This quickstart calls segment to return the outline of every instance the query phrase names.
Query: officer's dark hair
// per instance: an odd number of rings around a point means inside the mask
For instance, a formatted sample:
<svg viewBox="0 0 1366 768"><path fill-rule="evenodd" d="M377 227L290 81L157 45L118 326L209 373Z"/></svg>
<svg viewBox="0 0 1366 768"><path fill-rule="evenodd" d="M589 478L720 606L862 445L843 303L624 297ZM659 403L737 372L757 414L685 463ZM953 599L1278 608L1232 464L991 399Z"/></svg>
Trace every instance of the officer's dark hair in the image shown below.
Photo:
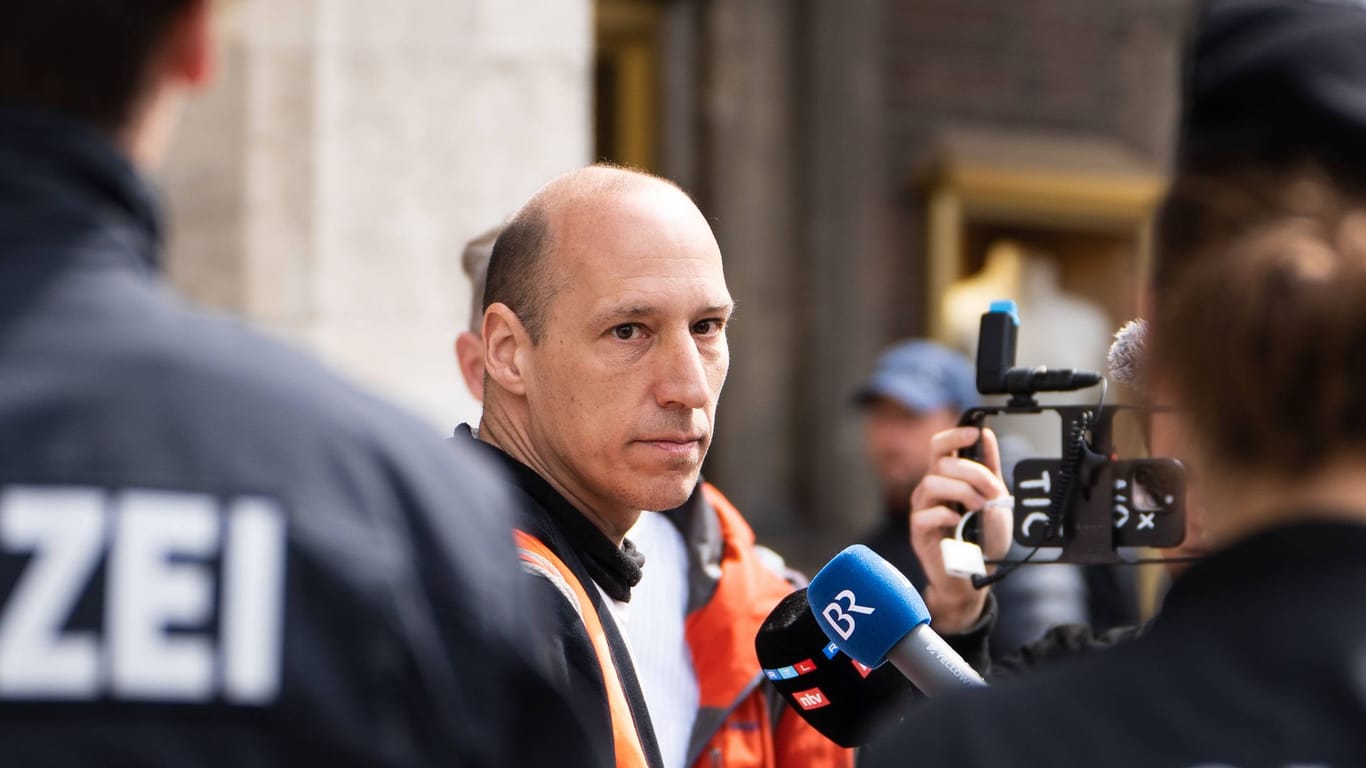
<svg viewBox="0 0 1366 768"><path fill-rule="evenodd" d="M570 207L575 200L606 197L642 180L658 181L686 194L673 182L636 169L605 163L600 163L561 176L536 193L509 221L494 243L487 270L482 307L483 311L496 302L508 306L524 325L533 344L539 343L544 333L547 309L557 290L548 272L547 259L554 247L550 207Z"/></svg>
<svg viewBox="0 0 1366 768"><path fill-rule="evenodd" d="M42 109L61 113L89 122L109 134L125 128L148 82L152 60L172 22L187 9L204 0L19 0L9 3L0 18L0 103Z"/></svg>
<svg viewBox="0 0 1366 768"><path fill-rule="evenodd" d="M1155 373L1174 385L1208 460L1224 469L1290 478L1320 466L1340 454L1366 452L1366 344L1366 199L1314 164L1287 171L1249 167L1236 176L1177 179L1166 216L1183 221L1183 228L1167 228L1159 239L1154 277L1155 333L1152 358Z"/></svg>

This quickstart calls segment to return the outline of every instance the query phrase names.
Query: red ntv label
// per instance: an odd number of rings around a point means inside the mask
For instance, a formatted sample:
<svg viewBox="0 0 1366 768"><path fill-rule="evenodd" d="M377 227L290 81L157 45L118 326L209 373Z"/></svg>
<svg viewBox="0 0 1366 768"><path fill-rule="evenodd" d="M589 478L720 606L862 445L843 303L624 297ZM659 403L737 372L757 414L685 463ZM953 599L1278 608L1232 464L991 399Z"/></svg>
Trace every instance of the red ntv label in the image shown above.
<svg viewBox="0 0 1366 768"><path fill-rule="evenodd" d="M824 707L829 705L830 703L819 688L813 688L807 690L793 693L794 699L801 708L807 711Z"/></svg>
<svg viewBox="0 0 1366 768"><path fill-rule="evenodd" d="M794 665L793 666L798 675L807 674L816 670L816 666L811 659L806 659Z"/></svg>

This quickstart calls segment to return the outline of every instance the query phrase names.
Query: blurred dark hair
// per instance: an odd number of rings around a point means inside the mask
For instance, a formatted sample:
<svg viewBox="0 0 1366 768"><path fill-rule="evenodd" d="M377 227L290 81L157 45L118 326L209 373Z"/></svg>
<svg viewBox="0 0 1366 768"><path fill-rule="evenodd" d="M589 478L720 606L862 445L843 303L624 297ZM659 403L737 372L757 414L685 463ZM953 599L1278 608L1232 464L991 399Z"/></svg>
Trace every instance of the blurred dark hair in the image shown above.
<svg viewBox="0 0 1366 768"><path fill-rule="evenodd" d="M0 104L40 108L61 113L92 123L109 134L125 128L147 83L151 61L171 22L182 12L201 0L17 0L8 3L0 19Z"/></svg>
<svg viewBox="0 0 1366 768"><path fill-rule="evenodd" d="M462 252L462 269L471 282L471 304L469 330L476 335L481 335L486 278L492 251L497 238L503 230L504 225L500 224L467 242Z"/></svg>
<svg viewBox="0 0 1366 768"><path fill-rule="evenodd" d="M1188 262L1200 258L1207 248L1239 236L1252 223L1288 213L1309 213L1328 190L1337 190L1333 196L1366 200L1366 157L1359 162L1347 160L1327 145L1274 159L1229 157L1226 161L1191 164L1180 170L1156 216L1152 289L1159 300L1178 281Z"/></svg>
<svg viewBox="0 0 1366 768"><path fill-rule="evenodd" d="M1218 179L1187 174L1177 182L1165 209L1154 272L1155 336L1152 346L1154 367L1173 384L1211 461L1231 470L1270 472L1282 477L1306 471L1343 452L1366 450L1366 309L1366 201L1313 163L1289 170L1247 168Z"/></svg>

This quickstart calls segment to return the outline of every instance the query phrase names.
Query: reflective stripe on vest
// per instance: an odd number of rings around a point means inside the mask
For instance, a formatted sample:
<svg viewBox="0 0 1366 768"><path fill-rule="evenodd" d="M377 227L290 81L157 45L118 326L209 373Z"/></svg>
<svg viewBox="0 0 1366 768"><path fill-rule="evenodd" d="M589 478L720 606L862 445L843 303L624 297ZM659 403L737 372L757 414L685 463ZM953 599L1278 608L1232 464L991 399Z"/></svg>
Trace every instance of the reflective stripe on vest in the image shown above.
<svg viewBox="0 0 1366 768"><path fill-rule="evenodd" d="M605 630L588 594L573 572L543 543L531 535L519 530L513 531L520 558L529 570L549 580L570 602L582 620L592 643L603 675L612 725L616 766L620 768L648 768L630 707L618 674Z"/></svg>

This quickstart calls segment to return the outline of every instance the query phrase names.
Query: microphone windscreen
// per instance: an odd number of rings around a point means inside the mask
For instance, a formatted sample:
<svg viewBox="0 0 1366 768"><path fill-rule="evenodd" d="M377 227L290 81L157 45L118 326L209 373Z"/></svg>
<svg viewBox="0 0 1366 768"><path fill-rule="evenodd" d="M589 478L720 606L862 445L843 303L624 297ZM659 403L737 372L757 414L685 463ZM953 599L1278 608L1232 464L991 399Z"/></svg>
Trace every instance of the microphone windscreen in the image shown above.
<svg viewBox="0 0 1366 768"><path fill-rule="evenodd" d="M755 642L757 655L766 677L785 700L807 723L832 741L844 747L855 747L870 742L879 731L878 726L900 711L902 704L912 702L913 687L891 664L872 669L860 664L838 650L825 636L811 612L805 588L786 596L773 610L758 631Z"/></svg>
<svg viewBox="0 0 1366 768"><path fill-rule="evenodd" d="M1138 394L1146 395L1146 384L1143 376L1147 331L1146 323L1142 318L1129 321L1116 333L1107 355L1108 376L1111 380L1126 385Z"/></svg>
<svg viewBox="0 0 1366 768"><path fill-rule="evenodd" d="M852 545L841 552L817 573L808 587L808 599L817 622L828 638L848 655L869 667L877 667L885 661L889 651L915 627L930 622L929 613L921 597L902 572L864 545Z"/></svg>

